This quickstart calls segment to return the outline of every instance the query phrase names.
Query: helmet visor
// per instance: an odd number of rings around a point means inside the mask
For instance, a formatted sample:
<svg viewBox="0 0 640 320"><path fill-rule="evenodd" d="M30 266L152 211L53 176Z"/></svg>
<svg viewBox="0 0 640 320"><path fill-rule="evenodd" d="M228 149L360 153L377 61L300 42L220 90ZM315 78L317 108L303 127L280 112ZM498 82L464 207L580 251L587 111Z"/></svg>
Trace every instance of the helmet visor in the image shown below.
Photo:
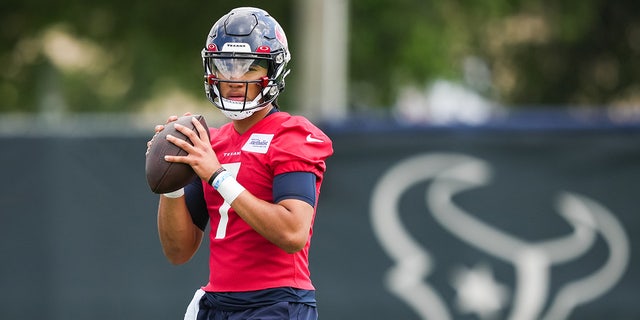
<svg viewBox="0 0 640 320"><path fill-rule="evenodd" d="M207 64L210 72L220 79L235 80L257 80L267 75L268 71L268 59L240 58L208 58Z"/></svg>

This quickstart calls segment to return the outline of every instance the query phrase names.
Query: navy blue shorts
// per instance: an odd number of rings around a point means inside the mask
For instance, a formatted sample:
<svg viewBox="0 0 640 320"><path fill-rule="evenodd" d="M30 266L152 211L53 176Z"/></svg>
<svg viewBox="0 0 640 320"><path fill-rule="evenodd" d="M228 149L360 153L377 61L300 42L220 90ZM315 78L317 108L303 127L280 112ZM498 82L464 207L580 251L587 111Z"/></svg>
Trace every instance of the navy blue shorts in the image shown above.
<svg viewBox="0 0 640 320"><path fill-rule="evenodd" d="M222 310L214 305L200 293L196 293L192 302L189 307L185 316L185 320L244 320L248 319L263 320L318 320L317 308L304 303L283 302L241 310Z"/></svg>

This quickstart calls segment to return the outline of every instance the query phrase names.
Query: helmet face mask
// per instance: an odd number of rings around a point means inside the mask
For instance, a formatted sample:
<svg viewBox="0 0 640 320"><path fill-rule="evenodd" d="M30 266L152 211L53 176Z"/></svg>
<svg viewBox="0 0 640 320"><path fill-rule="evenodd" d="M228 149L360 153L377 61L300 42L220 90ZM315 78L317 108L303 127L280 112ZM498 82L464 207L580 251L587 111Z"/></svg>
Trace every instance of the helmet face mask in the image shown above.
<svg viewBox="0 0 640 320"><path fill-rule="evenodd" d="M284 89L285 84L284 79L289 71L287 67L290 57L286 37L278 22L262 9L244 7L235 9L218 20L211 29L202 53L203 64L205 73L204 78L205 93L209 100L229 118L233 120L241 120L262 109L275 100ZM234 87L234 96L224 96L227 87ZM240 91L245 93L241 96L237 96Z"/></svg>

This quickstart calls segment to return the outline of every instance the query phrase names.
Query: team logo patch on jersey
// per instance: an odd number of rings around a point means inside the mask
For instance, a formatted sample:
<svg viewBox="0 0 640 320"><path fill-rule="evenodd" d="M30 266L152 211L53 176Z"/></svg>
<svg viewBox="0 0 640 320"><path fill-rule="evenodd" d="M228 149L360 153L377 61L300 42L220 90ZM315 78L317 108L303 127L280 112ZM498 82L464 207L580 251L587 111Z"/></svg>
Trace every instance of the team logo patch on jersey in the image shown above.
<svg viewBox="0 0 640 320"><path fill-rule="evenodd" d="M268 151L269 147L274 135L272 134L267 134L253 133L249 138L245 144L242 148L242 151L252 152L264 154Z"/></svg>

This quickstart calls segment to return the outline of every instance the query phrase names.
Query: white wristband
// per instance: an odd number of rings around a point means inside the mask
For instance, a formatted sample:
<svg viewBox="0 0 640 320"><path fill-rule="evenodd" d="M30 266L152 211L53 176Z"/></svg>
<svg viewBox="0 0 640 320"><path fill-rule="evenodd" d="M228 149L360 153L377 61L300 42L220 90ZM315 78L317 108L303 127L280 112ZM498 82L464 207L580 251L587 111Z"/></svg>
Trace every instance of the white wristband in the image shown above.
<svg viewBox="0 0 640 320"><path fill-rule="evenodd" d="M217 188L217 190L223 198L228 204L232 204L233 201L246 189L239 183L236 180L233 176L229 175L221 180Z"/></svg>
<svg viewBox="0 0 640 320"><path fill-rule="evenodd" d="M183 196L184 194L184 188L181 188L177 190L172 192L161 194L164 196L168 198L178 198Z"/></svg>
<svg viewBox="0 0 640 320"><path fill-rule="evenodd" d="M218 190L219 187L224 180L232 176L228 171L224 170L222 172L217 175L215 179L211 182L211 186L216 190Z"/></svg>

